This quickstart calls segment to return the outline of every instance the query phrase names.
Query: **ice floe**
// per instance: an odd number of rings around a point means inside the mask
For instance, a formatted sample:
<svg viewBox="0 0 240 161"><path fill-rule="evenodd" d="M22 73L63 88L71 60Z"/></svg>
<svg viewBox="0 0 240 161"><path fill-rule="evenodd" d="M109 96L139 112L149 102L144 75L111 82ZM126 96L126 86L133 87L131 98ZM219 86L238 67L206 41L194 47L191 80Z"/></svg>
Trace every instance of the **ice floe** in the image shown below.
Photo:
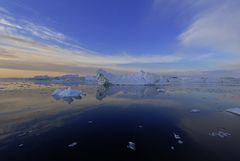
<svg viewBox="0 0 240 161"><path fill-rule="evenodd" d="M240 108L230 108L225 111L235 114L240 115Z"/></svg>
<svg viewBox="0 0 240 161"><path fill-rule="evenodd" d="M179 135L175 133L173 133L175 139L176 139L178 144L183 144L183 141L181 139L180 135Z"/></svg>
<svg viewBox="0 0 240 161"><path fill-rule="evenodd" d="M132 150L136 150L135 143L130 141L131 142L128 142L127 148L131 149Z"/></svg>
<svg viewBox="0 0 240 161"><path fill-rule="evenodd" d="M227 132L221 131L217 131L215 132L210 132L209 135L213 137L216 137L225 138L229 136L231 136L231 134Z"/></svg>
<svg viewBox="0 0 240 161"><path fill-rule="evenodd" d="M69 143L68 147L73 147L77 145L77 142L74 142L70 144Z"/></svg>

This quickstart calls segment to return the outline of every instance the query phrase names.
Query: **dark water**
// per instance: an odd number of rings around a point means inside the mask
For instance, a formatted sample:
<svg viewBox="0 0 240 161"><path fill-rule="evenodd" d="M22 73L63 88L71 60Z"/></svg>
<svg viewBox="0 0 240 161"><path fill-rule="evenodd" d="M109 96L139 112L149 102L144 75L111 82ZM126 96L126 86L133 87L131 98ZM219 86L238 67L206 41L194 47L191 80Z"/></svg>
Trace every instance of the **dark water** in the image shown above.
<svg viewBox="0 0 240 161"><path fill-rule="evenodd" d="M52 91L57 88L63 88L59 85L38 85L27 82L1 82L0 99L0 161L41 161L72 160L102 160L106 161L131 160L151 161L168 160L184 161L188 160L199 161L238 161L240 157L240 116L225 112L227 108L240 107L240 86L209 85L172 85L158 87L152 86L113 86L109 88L100 87L92 85L80 85L72 88L80 89L88 95L80 99L56 100L51 96ZM210 133L219 131L228 133L232 135L223 138L209 135ZM127 148L129 142L135 143L135 150ZM181 139L174 139L174 132L181 137ZM164 89L166 92L157 92L158 88ZM191 112L192 109L201 110L196 113ZM182 144L177 143L181 140ZM72 148L68 146L72 144Z"/></svg>

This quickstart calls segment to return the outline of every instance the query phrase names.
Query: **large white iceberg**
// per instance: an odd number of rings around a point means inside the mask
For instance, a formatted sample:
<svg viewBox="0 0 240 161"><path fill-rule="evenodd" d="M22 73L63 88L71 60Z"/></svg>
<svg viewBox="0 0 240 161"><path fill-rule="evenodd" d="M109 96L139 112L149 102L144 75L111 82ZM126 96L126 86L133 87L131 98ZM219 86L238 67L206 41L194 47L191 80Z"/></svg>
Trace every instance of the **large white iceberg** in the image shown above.
<svg viewBox="0 0 240 161"><path fill-rule="evenodd" d="M128 74L113 74L109 72L107 72L101 69L100 68L97 72L97 80L98 84L103 85L111 84L128 85L146 85L157 84L159 83L161 78L159 75L146 72L142 71L134 73Z"/></svg>
<svg viewBox="0 0 240 161"><path fill-rule="evenodd" d="M71 89L70 87L66 89L56 89L52 94L52 96L63 98L70 97L83 97L81 96L85 95L82 91L78 90Z"/></svg>
<svg viewBox="0 0 240 161"><path fill-rule="evenodd" d="M225 111L235 114L240 115L240 108L230 108Z"/></svg>

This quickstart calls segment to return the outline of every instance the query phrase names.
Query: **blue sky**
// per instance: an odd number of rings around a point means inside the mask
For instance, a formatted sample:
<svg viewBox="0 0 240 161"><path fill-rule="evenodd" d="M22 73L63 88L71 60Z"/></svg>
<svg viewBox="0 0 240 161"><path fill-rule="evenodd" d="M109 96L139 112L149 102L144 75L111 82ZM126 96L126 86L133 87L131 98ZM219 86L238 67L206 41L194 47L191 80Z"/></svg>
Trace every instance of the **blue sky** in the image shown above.
<svg viewBox="0 0 240 161"><path fill-rule="evenodd" d="M240 10L239 12L240 3L236 1L224 0L199 1L189 0L121 0L117 1L107 0L50 0L33 1L31 0L0 0L0 69L43 71L47 71L68 73L91 74L98 68L104 68L121 72L136 71L141 69L152 72L185 72L215 70L226 70L239 69L240 65L240 35Z"/></svg>

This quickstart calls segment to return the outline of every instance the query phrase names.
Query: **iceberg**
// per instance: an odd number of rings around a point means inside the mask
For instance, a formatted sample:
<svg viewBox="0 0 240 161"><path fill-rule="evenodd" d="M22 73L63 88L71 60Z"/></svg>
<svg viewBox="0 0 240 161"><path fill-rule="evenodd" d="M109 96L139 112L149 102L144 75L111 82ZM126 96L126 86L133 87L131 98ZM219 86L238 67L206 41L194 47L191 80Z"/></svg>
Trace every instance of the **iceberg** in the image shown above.
<svg viewBox="0 0 240 161"><path fill-rule="evenodd" d="M230 108L225 111L235 114L240 115L240 108Z"/></svg>
<svg viewBox="0 0 240 161"><path fill-rule="evenodd" d="M58 96L63 98L66 97L82 97L84 95L81 91L77 90L70 89L72 88L70 87L66 89L56 89L52 94L52 96Z"/></svg>
<svg viewBox="0 0 240 161"><path fill-rule="evenodd" d="M112 84L119 85L149 85L158 84L160 81L161 77L158 75L142 71L134 73L128 74L113 74L109 72L99 69L97 72L97 81L99 85L108 85Z"/></svg>
<svg viewBox="0 0 240 161"><path fill-rule="evenodd" d="M66 89L56 89L52 94L53 97L57 100L61 99L69 103L69 104L73 102L75 98L76 99L80 99L84 96L87 95L81 91L77 90L70 89L72 88L70 87Z"/></svg>

